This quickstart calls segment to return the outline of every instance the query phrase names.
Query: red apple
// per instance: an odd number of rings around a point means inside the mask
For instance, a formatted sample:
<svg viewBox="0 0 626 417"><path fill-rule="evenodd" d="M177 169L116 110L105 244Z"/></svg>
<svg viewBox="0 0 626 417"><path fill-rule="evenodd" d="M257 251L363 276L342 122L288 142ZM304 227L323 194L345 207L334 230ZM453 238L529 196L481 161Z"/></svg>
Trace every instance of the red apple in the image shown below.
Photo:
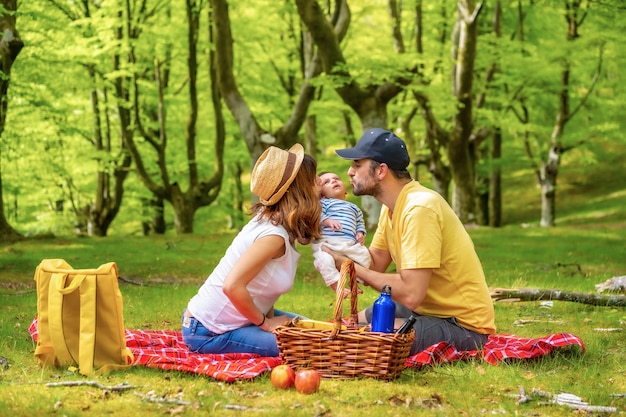
<svg viewBox="0 0 626 417"><path fill-rule="evenodd" d="M310 394L318 391L320 384L320 380L321 378L319 373L316 369L305 368L297 371L295 375L295 387L298 392L305 394Z"/></svg>
<svg viewBox="0 0 626 417"><path fill-rule="evenodd" d="M276 366L271 372L270 378L272 385L277 388L282 389L288 389L293 387L295 379L295 371L289 366L284 364Z"/></svg>

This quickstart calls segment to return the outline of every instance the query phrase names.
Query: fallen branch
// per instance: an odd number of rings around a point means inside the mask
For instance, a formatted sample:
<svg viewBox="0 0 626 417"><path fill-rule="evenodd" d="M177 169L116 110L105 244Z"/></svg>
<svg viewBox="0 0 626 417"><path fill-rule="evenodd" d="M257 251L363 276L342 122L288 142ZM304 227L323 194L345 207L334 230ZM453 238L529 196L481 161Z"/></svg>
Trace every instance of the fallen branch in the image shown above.
<svg viewBox="0 0 626 417"><path fill-rule="evenodd" d="M139 397L143 400L148 402L172 404L185 406L193 404L191 402L183 400L182 397L182 392L174 398L166 398L161 396L157 396L154 391L150 391L144 395L136 392L134 394Z"/></svg>
<svg viewBox="0 0 626 417"><path fill-rule="evenodd" d="M626 296L622 295L586 293L576 292L571 292L553 289L548 290L540 289L514 289L496 288L491 291L491 298L496 301L503 300L529 301L546 300L552 300L576 302L598 306L616 307L626 307Z"/></svg>
<svg viewBox="0 0 626 417"><path fill-rule="evenodd" d="M613 413L617 412L617 407L601 406L596 406L590 405L579 397L573 394L567 393L562 393L554 395L550 393L537 389L533 389L531 394L551 399L550 403L569 407L578 410L590 412Z"/></svg>
<svg viewBox="0 0 626 417"><path fill-rule="evenodd" d="M95 381L67 381L46 383L47 387L75 386L90 386L98 388L105 390L114 391L124 391L129 390L135 388L134 386L130 385L126 382L112 386L106 386L102 384Z"/></svg>
<svg viewBox="0 0 626 417"><path fill-rule="evenodd" d="M527 394L523 386L519 386L519 394L512 394L510 395L516 398L518 404L528 403L538 398L546 398L549 401L539 402L538 405L560 405L569 407L574 409L588 412L611 413L617 412L617 408L608 406L596 406L590 405L579 397L573 394L567 393L554 394L541 390L533 388L530 394Z"/></svg>

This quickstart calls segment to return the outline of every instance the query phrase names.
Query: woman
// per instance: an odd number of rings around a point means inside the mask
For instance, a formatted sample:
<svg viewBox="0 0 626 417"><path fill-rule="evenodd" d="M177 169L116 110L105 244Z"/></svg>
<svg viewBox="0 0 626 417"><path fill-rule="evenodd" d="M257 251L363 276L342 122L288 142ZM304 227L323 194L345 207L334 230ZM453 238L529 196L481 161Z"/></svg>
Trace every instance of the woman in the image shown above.
<svg viewBox="0 0 626 417"><path fill-rule="evenodd" d="M233 353L240 352L255 353L261 356L279 356L278 347L272 329L297 315L273 309L274 304L281 295L289 291L293 286L299 254L296 250L296 243L307 244L313 239L318 239L321 210L319 199L319 182L316 173L317 163L311 156L305 155L301 145L297 144L287 151L274 147L268 148L257 161L251 175L251 191L259 198L259 202L253 205L251 212L254 216L235 238L222 259L194 297L189 302L183 316L182 330L183 340L191 351L199 353Z"/></svg>

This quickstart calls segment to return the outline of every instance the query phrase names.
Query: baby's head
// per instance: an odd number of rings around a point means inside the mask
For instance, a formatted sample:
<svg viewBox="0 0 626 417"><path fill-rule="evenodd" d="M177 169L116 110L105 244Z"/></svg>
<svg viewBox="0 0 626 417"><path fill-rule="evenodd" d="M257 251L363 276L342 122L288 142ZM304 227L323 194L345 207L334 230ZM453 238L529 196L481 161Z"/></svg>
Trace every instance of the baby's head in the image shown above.
<svg viewBox="0 0 626 417"><path fill-rule="evenodd" d="M345 185L337 174L330 172L321 172L319 176L321 180L321 197L326 198L333 198L338 199L345 200L347 194Z"/></svg>

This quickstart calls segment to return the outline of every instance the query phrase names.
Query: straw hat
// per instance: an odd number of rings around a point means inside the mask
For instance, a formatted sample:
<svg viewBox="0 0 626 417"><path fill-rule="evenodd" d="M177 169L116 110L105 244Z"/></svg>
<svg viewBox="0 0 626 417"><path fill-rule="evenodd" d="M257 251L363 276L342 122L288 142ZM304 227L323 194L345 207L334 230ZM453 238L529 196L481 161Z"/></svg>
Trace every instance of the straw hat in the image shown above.
<svg viewBox="0 0 626 417"><path fill-rule="evenodd" d="M266 149L258 159L252 171L251 177L250 188L253 193L258 196L261 203L266 206L270 206L275 204L280 200L291 184L298 172L304 157L304 150L301 144L295 143L288 151L272 146Z"/></svg>

